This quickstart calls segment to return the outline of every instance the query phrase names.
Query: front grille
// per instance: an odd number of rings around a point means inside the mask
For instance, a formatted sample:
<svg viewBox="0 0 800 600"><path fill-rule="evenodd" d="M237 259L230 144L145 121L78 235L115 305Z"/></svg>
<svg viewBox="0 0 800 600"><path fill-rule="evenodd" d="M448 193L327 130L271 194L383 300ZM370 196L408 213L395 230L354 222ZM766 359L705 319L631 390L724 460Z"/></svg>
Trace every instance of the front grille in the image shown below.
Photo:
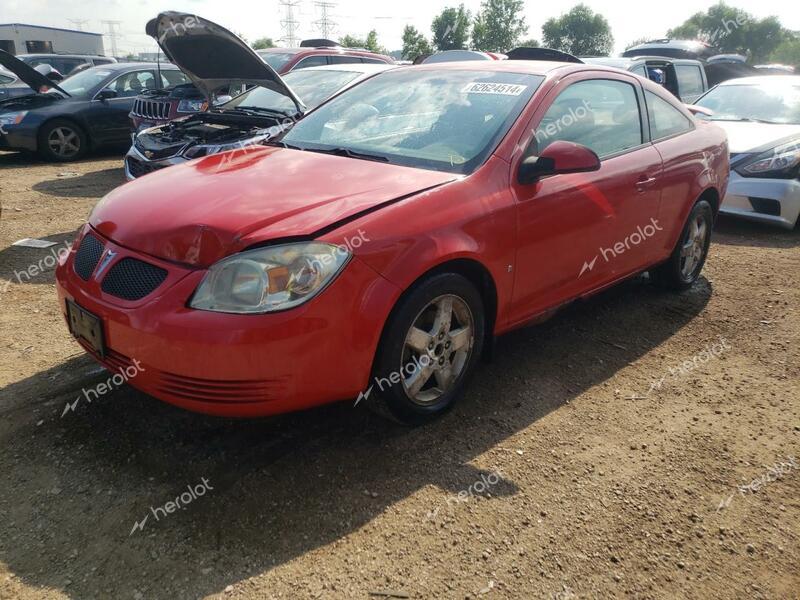
<svg viewBox="0 0 800 600"><path fill-rule="evenodd" d="M126 165L130 174L133 178L138 178L149 173L159 170L165 167L165 165L158 165L141 161L132 157L126 157Z"/></svg>
<svg viewBox="0 0 800 600"><path fill-rule="evenodd" d="M142 118L151 119L168 119L169 117L171 103L168 101L160 101L136 98L131 114Z"/></svg>
<svg viewBox="0 0 800 600"><path fill-rule="evenodd" d="M133 258L125 258L115 263L102 283L101 288L104 293L129 301L140 300L154 291L163 283L167 276L167 271L161 268Z"/></svg>
<svg viewBox="0 0 800 600"><path fill-rule="evenodd" d="M87 234L83 239L79 248L75 255L74 270L83 280L88 281L100 261L104 248L103 244L96 237L91 234Z"/></svg>

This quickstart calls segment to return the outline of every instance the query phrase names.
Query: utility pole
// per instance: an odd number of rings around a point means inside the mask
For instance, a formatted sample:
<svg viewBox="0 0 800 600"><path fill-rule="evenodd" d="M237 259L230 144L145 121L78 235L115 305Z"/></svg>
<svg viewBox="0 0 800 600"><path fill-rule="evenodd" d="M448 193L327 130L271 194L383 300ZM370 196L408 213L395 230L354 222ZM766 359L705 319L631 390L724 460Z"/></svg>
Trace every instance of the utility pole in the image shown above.
<svg viewBox="0 0 800 600"><path fill-rule="evenodd" d="M337 6L335 2L321 1L316 1L315 6L320 10L320 18L313 23L319 30L323 38L330 39L337 26L336 22L331 19L328 13L328 9L333 9Z"/></svg>
<svg viewBox="0 0 800 600"><path fill-rule="evenodd" d="M88 24L89 21L84 19L69 19L70 22L75 26L78 31L83 31L83 26L87 24Z"/></svg>
<svg viewBox="0 0 800 600"><path fill-rule="evenodd" d="M296 33L300 23L294 18L294 8L299 6L299 0L281 0L280 5L283 6L285 11L284 18L281 22L284 34L281 40L289 47L295 47L297 44Z"/></svg>
<svg viewBox="0 0 800 600"><path fill-rule="evenodd" d="M116 28L121 25L121 21L115 20L104 20L100 22L108 27L108 33L106 34L110 39L111 44L112 56L116 58L117 56L117 40L121 35Z"/></svg>

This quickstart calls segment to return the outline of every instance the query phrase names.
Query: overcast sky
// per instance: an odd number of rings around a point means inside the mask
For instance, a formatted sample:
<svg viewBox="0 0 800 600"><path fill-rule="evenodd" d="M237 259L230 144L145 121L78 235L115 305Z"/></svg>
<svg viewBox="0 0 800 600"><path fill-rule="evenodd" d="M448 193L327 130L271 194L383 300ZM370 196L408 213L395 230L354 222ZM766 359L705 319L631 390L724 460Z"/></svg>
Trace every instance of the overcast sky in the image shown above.
<svg viewBox="0 0 800 600"><path fill-rule="evenodd" d="M285 12L278 0L80 0L71 3L51 0L0 0L0 23L17 22L67 28L76 28L70 20L85 20L84 31L107 32L107 26L100 24L102 20L120 20L118 46L120 53L155 50L155 43L143 33L145 22L163 10L178 10L200 15L244 35L249 41L266 36L279 40L283 35L281 25ZM445 7L460 3L441 0L402 0L395 2L366 2L362 0L339 0L330 12L336 24L335 38L347 33L363 37L371 28L377 30L380 43L390 50L400 49L403 27L410 23L429 36L431 19ZM693 13L704 10L717 2L710 0L670 0L653 2L653 10L646 10L646 2L624 2L620 0L588 0L584 2L609 20L615 40L616 51L620 52L630 42L638 38L663 36L667 29L679 25ZM800 11L796 0L780 0L767 2L756 0L733 0L728 2L759 17L777 15L785 27L800 31ZM576 2L572 0L550 0L546 2L526 1L525 17L529 27L529 37L541 38L541 26L548 19L568 11ZM291 0L296 3L295 18L299 23L299 38L319 36L319 31L314 24L320 14L314 0ZM463 4L474 13L480 7L480 0L466 0ZM110 53L110 45L106 37L106 52Z"/></svg>

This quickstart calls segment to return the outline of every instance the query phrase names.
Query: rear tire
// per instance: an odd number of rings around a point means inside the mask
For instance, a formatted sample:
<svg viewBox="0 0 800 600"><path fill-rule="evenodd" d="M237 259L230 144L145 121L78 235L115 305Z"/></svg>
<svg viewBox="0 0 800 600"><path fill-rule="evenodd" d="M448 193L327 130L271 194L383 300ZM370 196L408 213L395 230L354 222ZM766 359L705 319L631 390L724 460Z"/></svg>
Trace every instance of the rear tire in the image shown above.
<svg viewBox="0 0 800 600"><path fill-rule="evenodd" d="M43 159L53 162L67 162L79 160L85 155L88 149L88 139L82 128L71 121L64 119L55 119L45 124L40 130L38 137L38 152Z"/></svg>
<svg viewBox="0 0 800 600"><path fill-rule="evenodd" d="M668 260L651 271L652 276L658 284L665 288L681 291L690 288L699 277L707 257L714 219L712 206L705 200L699 200L692 209L674 249Z"/></svg>
<svg viewBox="0 0 800 600"><path fill-rule="evenodd" d="M452 273L443 273L431 277L421 282L399 302L388 321L378 351L373 372L371 408L380 414L409 425L418 425L438 417L452 407L461 395L466 383L479 361L484 343L485 324L484 305L480 294L473 284L463 276Z"/></svg>

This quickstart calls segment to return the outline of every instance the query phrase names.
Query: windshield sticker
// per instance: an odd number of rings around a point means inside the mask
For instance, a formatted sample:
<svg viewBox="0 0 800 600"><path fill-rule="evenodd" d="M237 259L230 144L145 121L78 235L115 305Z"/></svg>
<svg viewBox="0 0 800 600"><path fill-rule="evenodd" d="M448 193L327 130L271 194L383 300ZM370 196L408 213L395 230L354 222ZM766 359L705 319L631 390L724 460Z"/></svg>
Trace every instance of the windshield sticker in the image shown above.
<svg viewBox="0 0 800 600"><path fill-rule="evenodd" d="M493 94L500 95L519 96L529 86L523 85L486 82L477 82L468 84L462 89L462 93L473 94Z"/></svg>

